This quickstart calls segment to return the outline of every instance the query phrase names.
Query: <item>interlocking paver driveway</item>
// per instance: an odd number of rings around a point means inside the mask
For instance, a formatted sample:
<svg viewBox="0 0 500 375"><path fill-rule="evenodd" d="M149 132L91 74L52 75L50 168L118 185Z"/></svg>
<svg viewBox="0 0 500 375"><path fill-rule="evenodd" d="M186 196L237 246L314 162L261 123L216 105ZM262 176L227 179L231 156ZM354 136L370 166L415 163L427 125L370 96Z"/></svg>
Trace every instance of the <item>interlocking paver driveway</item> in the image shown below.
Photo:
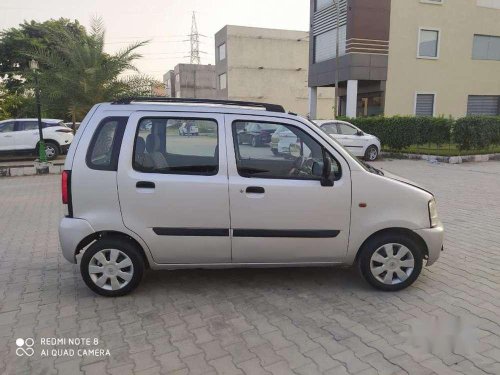
<svg viewBox="0 0 500 375"><path fill-rule="evenodd" d="M57 225L63 210L60 203L59 176L43 176L0 179L0 373L72 374L82 372L93 374L219 373L224 374L423 374L500 374L500 162L456 165L434 164L418 161L384 161L375 164L423 184L436 193L440 214L446 226L445 252L434 266L425 270L413 287L398 293L382 293L369 288L352 269L191 270L148 273L139 288L130 296L114 299L98 297L85 288L76 266L68 264L62 257L58 248ZM99 339L98 348L109 349L110 357L86 356L42 356L42 348L68 349L76 346L40 346L40 338L69 338L82 337ZM33 357L16 356L16 338L35 338Z"/></svg>

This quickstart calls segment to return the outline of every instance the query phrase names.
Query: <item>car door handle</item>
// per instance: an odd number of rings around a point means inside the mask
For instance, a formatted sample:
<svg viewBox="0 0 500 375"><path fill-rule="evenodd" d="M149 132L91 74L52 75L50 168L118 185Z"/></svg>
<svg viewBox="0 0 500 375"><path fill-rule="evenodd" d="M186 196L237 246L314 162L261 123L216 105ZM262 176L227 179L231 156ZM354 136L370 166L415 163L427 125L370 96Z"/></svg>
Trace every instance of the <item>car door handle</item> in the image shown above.
<svg viewBox="0 0 500 375"><path fill-rule="evenodd" d="M153 189L155 188L155 184L154 182L146 181L138 181L136 184L136 188Z"/></svg>
<svg viewBox="0 0 500 375"><path fill-rule="evenodd" d="M250 186L246 188L246 193L260 194L264 194L265 193L265 189L262 187L254 186Z"/></svg>

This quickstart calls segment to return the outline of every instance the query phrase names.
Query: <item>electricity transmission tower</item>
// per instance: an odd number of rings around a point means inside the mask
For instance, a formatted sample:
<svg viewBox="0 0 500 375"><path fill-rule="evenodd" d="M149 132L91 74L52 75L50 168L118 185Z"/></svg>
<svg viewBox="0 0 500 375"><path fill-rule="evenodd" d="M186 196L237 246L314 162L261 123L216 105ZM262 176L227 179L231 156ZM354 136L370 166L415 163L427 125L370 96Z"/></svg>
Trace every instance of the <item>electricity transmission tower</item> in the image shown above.
<svg viewBox="0 0 500 375"><path fill-rule="evenodd" d="M190 39L191 48L190 53L190 63L193 64L200 64L200 60L199 39L200 35L198 32L195 13L194 10L192 16L192 21Z"/></svg>

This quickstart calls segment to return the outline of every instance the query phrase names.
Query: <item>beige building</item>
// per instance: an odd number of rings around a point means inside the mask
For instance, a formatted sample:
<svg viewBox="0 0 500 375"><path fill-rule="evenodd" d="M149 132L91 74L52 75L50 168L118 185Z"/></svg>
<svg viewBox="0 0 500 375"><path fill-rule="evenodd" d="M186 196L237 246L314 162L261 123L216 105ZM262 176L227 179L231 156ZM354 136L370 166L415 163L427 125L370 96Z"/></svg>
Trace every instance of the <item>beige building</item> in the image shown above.
<svg viewBox="0 0 500 375"><path fill-rule="evenodd" d="M338 21L335 0L311 0L311 34L309 78L311 108L313 108L318 87L334 87L334 79L337 69L339 76L339 113L346 116L397 115L448 116L459 117L469 114L500 115L500 0L340 0ZM339 55L336 59L336 47L337 33L339 42Z"/></svg>
<svg viewBox="0 0 500 375"><path fill-rule="evenodd" d="M216 84L215 65L189 64L177 64L173 70L171 70L164 74L163 79L167 97L186 98L193 98L212 99L216 98Z"/></svg>
<svg viewBox="0 0 500 375"><path fill-rule="evenodd" d="M235 26L228 25L215 34L217 92L217 98L224 99L276 103L284 106L286 110L306 116L308 112L308 59L309 41L307 32ZM319 91L318 96L318 113L325 118L333 117L333 89L326 88Z"/></svg>

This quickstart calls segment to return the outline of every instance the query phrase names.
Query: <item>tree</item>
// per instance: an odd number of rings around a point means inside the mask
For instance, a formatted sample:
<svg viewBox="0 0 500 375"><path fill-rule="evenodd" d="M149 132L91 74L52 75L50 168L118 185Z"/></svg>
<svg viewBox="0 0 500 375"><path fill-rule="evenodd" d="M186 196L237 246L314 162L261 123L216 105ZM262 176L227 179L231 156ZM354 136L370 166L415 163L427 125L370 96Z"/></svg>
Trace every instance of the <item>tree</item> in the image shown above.
<svg viewBox="0 0 500 375"><path fill-rule="evenodd" d="M13 28L0 32L0 78L2 78L4 85L4 90L13 93L23 90L25 79L25 74L28 68L29 57L23 52L37 48L53 49L54 43L50 35L62 30L77 37L82 37L86 35L85 28L76 21L71 21L67 19L61 18L57 20L50 20L40 23L33 20L29 22L25 21L17 28Z"/></svg>
<svg viewBox="0 0 500 375"><path fill-rule="evenodd" d="M49 21L33 26L43 38L29 38L16 47L16 52L9 52L12 57L6 64L14 68L6 75L5 84L6 90L19 95L28 97L33 90L34 74L27 69L30 58L39 61L40 69L38 75L44 113L50 117L69 118L74 122L81 120L91 107L97 103L128 95L148 94L152 84L158 83L153 79L143 75L123 76L126 71L138 72L132 63L142 56L136 51L148 41L133 43L117 53L109 54L104 51L105 30L101 18L93 19L89 34L76 22L70 24L68 20ZM2 39L0 50L7 45L11 46L19 30L11 29L8 32L8 43ZM21 25L20 31L24 29L33 23Z"/></svg>

